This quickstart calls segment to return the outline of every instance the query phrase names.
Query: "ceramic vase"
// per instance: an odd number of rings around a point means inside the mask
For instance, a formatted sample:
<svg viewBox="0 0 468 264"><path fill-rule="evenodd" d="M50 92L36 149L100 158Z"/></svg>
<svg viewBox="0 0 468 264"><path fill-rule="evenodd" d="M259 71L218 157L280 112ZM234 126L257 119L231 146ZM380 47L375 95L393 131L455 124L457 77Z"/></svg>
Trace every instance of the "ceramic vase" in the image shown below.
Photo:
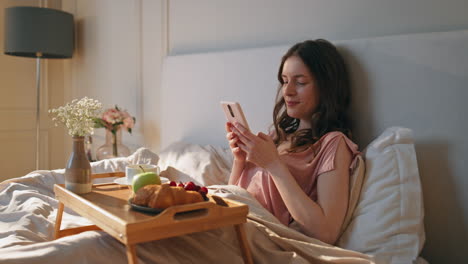
<svg viewBox="0 0 468 264"><path fill-rule="evenodd" d="M65 188L75 193L82 194L90 192L92 188L91 170L91 166L86 154L84 141L85 137L74 136L73 141L72 152L68 161L67 165L65 169Z"/></svg>
<svg viewBox="0 0 468 264"><path fill-rule="evenodd" d="M130 149L126 146L122 144L122 138L121 129L119 129L114 133L110 132L112 131L106 130L106 143L98 148L96 152L96 159L101 160L109 158L120 157L125 157L130 155Z"/></svg>

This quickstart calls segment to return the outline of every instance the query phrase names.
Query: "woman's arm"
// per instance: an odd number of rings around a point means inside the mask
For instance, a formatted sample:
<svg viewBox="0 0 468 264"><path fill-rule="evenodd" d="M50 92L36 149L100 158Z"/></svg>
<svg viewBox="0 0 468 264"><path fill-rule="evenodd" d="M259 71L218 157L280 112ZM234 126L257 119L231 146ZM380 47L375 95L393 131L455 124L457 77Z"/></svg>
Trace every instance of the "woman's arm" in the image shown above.
<svg viewBox="0 0 468 264"><path fill-rule="evenodd" d="M240 161L235 159L233 163L233 165L230 176L228 184L233 185L237 185L238 182L242 172L245 166L245 162Z"/></svg>
<svg viewBox="0 0 468 264"><path fill-rule="evenodd" d="M306 234L329 244L333 244L336 240L348 206L349 166L351 162L351 154L343 139L340 141L335 158L335 170L319 175L317 186L318 196L318 201L314 202L302 189L297 183L289 171L285 164L281 162L275 145L270 137L260 132L256 137L241 126L236 126L233 130L238 136L240 140L237 145L248 154L246 159L269 171L282 198L285 204L292 216Z"/></svg>
<svg viewBox="0 0 468 264"><path fill-rule="evenodd" d="M337 150L335 161L335 170L319 175L317 184L318 198L316 203L308 197L294 179L287 168L283 163L273 163L266 168L270 173L289 211L294 219L300 226L304 233L329 244L334 244L336 241L347 210L349 193L349 166L351 162L351 154L343 139L341 139Z"/></svg>

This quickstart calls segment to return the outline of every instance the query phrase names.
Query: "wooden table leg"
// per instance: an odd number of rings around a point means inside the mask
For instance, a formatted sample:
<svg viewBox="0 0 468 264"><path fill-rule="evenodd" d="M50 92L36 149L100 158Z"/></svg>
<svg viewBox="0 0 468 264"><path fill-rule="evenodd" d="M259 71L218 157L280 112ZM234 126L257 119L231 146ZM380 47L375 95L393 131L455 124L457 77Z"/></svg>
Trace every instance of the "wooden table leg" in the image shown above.
<svg viewBox="0 0 468 264"><path fill-rule="evenodd" d="M61 225L63 212L64 208L64 204L61 202L59 202L57 212L55 225L54 238L55 239L57 239L59 236L60 229Z"/></svg>
<svg viewBox="0 0 468 264"><path fill-rule="evenodd" d="M244 263L253 264L253 261L249 246L246 235L244 227L244 224L239 224L234 226L237 234L237 236L241 250L244 261Z"/></svg>
<svg viewBox="0 0 468 264"><path fill-rule="evenodd" d="M128 262L128 264L137 264L136 249L136 245L126 245L126 251Z"/></svg>

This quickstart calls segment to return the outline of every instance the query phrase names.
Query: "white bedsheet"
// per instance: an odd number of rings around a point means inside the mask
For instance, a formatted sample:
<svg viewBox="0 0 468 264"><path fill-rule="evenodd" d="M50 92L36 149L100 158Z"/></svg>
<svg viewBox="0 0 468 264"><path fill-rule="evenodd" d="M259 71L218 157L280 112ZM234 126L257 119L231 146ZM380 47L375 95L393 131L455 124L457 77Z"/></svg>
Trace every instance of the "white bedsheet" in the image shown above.
<svg viewBox="0 0 468 264"><path fill-rule="evenodd" d="M126 263L125 246L102 231L89 231L76 235L53 240L53 233L58 201L54 199L53 184L63 183L63 169L54 171L37 171L23 177L0 183L0 263ZM283 225L244 190L235 186L221 185L212 185L209 192L248 204L250 209L249 218L245 226L248 239L255 263L374 263L370 256L328 245L293 230ZM139 263L243 263L234 229L229 227L146 243L138 244L137 249ZM146 149L140 149L128 158L119 158L93 163L93 173L109 171L122 171L127 163L158 163L158 156ZM66 208L63 215L62 228L73 227L92 224L86 219Z"/></svg>

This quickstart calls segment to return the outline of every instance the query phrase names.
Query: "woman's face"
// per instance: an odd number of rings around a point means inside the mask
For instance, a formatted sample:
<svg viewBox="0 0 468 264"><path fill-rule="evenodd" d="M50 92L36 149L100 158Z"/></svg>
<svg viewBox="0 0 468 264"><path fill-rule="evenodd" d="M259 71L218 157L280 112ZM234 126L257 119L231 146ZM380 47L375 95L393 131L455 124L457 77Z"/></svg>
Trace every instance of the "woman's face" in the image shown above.
<svg viewBox="0 0 468 264"><path fill-rule="evenodd" d="M285 101L288 116L295 118L300 119L300 129L310 127L310 117L315 111L319 103L319 91L314 78L307 67L303 62L301 58L297 56L291 56L284 62L282 73L283 84L282 89L282 94Z"/></svg>

